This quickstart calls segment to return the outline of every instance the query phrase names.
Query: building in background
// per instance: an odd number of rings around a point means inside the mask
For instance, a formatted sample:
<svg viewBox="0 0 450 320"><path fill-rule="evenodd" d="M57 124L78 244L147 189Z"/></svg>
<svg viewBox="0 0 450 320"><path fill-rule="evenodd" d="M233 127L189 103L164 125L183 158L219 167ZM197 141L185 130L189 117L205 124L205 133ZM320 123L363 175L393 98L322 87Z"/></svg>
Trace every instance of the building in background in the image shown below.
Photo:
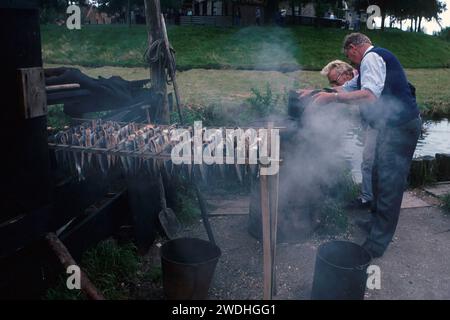
<svg viewBox="0 0 450 320"><path fill-rule="evenodd" d="M260 7L261 15L261 23L264 23L265 14L264 13L267 7L267 0L245 0L225 1L203 0L192 0L185 1L179 13L180 17L179 21L181 25L188 25L192 24L220 26L231 26L238 21L240 26L256 25L256 8ZM356 12L353 8L353 1L350 0L346 1L336 2L337 6L326 8L322 7L318 17L315 4L311 2L302 5L294 4L290 1L279 1L279 12L272 18L276 23L280 19L289 24L316 25L317 21L321 20L319 24L325 26L343 26L348 25L349 28L353 28L353 23L349 23L348 20L356 21L355 17L358 17L361 22L365 21L365 15L360 12ZM240 18L236 19L234 16L236 12L240 12ZM337 21L328 22L327 19Z"/></svg>

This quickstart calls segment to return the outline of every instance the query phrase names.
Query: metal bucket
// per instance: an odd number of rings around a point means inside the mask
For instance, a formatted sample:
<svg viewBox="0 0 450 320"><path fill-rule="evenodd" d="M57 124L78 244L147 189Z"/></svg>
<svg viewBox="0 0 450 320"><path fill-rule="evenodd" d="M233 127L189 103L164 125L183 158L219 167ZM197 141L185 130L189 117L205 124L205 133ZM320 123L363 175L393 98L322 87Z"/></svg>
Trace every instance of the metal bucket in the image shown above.
<svg viewBox="0 0 450 320"><path fill-rule="evenodd" d="M363 300L366 286L367 276L366 270L369 265L371 258L369 253L362 247L354 243L345 241L331 241L320 246L317 253L315 265L315 269L312 290L311 299L318 300Z"/></svg>
<svg viewBox="0 0 450 320"><path fill-rule="evenodd" d="M179 238L166 242L161 249L161 254L163 281L164 293L167 299L172 300L207 299L209 287L214 273L217 262L221 254L220 248L208 241L195 238Z"/></svg>

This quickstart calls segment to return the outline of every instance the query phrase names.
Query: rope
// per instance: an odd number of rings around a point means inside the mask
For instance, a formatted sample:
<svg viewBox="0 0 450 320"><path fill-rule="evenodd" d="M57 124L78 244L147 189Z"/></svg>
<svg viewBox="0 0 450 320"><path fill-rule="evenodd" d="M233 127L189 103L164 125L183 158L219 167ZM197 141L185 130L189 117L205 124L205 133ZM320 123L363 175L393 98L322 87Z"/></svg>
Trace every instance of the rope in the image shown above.
<svg viewBox="0 0 450 320"><path fill-rule="evenodd" d="M152 42L150 46L148 47L144 53L144 61L150 64L153 64L159 62L158 64L169 71L171 70L176 71L175 50L170 46L169 50L170 54L168 58L165 52L165 44L163 39L159 39ZM171 72L167 72L167 78L166 80L167 84L172 84L173 80Z"/></svg>

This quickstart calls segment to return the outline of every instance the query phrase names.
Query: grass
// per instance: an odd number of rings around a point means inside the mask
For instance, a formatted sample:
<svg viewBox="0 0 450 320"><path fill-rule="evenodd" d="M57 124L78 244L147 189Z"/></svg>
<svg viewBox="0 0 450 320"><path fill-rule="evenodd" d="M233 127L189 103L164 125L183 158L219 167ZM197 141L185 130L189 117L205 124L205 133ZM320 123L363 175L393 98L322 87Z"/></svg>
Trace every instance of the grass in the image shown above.
<svg viewBox="0 0 450 320"><path fill-rule="evenodd" d="M283 73L276 71L228 70L215 70L194 69L177 73L177 79L182 103L189 108L193 109L200 108L213 108L212 112L215 117L215 121L222 121L219 125L234 121L250 106L247 100L253 96L252 88L265 94L267 83L270 87L273 95L284 95L289 89L308 88L322 88L328 85L326 79L316 71L296 71ZM417 97L423 116L450 116L450 69L440 68L442 69L406 69L408 79L417 87ZM149 71L144 68L124 68L107 66L96 68L77 66L83 72L92 77L110 77L114 75L120 76L128 80L144 79L149 77ZM285 108L283 99L278 99L278 110ZM204 110L194 110L194 113L206 114ZM46 67L55 67L60 65L46 64ZM178 123L178 117L174 114L174 118Z"/></svg>
<svg viewBox="0 0 450 320"><path fill-rule="evenodd" d="M300 66L304 69L320 70L328 61L344 57L340 51L342 40L348 32L340 29L299 26L286 28L270 27L224 28L191 26L168 26L168 34L172 45L176 51L178 68L183 71L191 68L250 69L282 69ZM63 26L41 25L43 57L47 63L72 64L87 66L106 66L141 67L145 65L143 58L147 39L145 26L134 26L130 27L115 25L86 25L80 30L69 30ZM384 32L376 31L366 32L375 44L388 48L396 54L406 68L435 68L450 67L450 43L440 38L422 34L405 32L397 30L388 30Z"/></svg>
<svg viewBox="0 0 450 320"><path fill-rule="evenodd" d="M417 89L417 99L423 115L430 117L441 117L443 116L450 117L450 91L448 86L450 85L450 69L421 69L411 70L406 70L409 81L415 85Z"/></svg>
<svg viewBox="0 0 450 320"><path fill-rule="evenodd" d="M142 262L139 256L137 255L135 246L131 243L119 245L113 240L107 240L100 243L95 247L85 252L81 261L81 267L99 291L102 292L105 298L115 300L128 299L130 295L130 287L133 282L139 280L139 276L142 278L157 278L153 271L148 274L140 274L139 272ZM87 299L80 290L69 290L66 286L66 275L61 275L57 285L53 288L49 289L45 298L51 300L74 300Z"/></svg>
<svg viewBox="0 0 450 320"><path fill-rule="evenodd" d="M450 193L447 194L441 197L442 207L444 210L446 214L450 215Z"/></svg>

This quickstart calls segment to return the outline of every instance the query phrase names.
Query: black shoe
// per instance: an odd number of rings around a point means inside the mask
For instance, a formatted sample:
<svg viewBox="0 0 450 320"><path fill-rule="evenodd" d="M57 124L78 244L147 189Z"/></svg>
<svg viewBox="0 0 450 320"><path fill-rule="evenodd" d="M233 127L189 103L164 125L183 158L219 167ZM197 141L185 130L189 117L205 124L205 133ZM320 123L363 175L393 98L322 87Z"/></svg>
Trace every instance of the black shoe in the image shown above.
<svg viewBox="0 0 450 320"><path fill-rule="evenodd" d="M358 199L355 199L349 203L348 208L353 209L369 209L373 206L372 205L371 201L364 201L360 198L356 198Z"/></svg>
<svg viewBox="0 0 450 320"><path fill-rule="evenodd" d="M371 221L367 220L356 220L355 223L356 225L367 233L370 233L371 229L372 226Z"/></svg>

